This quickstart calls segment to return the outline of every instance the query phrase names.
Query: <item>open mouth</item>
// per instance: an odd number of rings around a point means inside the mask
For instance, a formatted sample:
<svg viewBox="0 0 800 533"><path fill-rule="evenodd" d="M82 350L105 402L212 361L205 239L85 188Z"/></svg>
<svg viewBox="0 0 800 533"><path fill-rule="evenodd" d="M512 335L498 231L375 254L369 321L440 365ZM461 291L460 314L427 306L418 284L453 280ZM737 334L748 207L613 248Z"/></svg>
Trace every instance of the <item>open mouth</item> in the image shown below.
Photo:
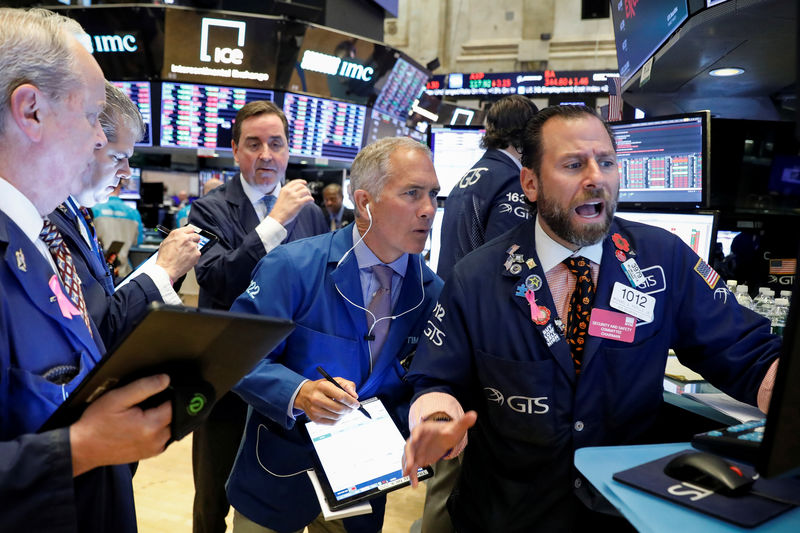
<svg viewBox="0 0 800 533"><path fill-rule="evenodd" d="M594 199L580 205L575 208L575 212L582 218L593 219L601 216L604 210L604 202L598 199Z"/></svg>

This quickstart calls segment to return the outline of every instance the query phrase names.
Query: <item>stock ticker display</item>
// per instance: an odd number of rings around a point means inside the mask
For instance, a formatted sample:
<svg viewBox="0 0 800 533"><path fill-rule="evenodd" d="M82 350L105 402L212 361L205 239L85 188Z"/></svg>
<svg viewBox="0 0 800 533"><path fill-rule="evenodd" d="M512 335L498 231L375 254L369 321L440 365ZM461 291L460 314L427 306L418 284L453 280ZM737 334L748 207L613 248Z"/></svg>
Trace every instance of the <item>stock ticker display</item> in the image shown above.
<svg viewBox="0 0 800 533"><path fill-rule="evenodd" d="M231 150L232 132L232 124L239 109L249 102L260 100L274 101L273 91L235 87L229 87L163 82L162 87L160 146L184 148L199 148L223 150Z"/></svg>
<svg viewBox="0 0 800 533"><path fill-rule="evenodd" d="M623 125L610 124L615 135L620 176L620 193L619 198L620 202L701 203L704 177L703 166L703 142L702 119L693 117L661 121L657 120Z"/></svg>
<svg viewBox="0 0 800 533"><path fill-rule="evenodd" d="M140 113L145 124L145 132L144 136L140 141L136 143L136 146L152 146L152 109L151 86L150 82L144 81L113 81L112 84L123 91L136 105Z"/></svg>
<svg viewBox="0 0 800 533"><path fill-rule="evenodd" d="M283 109L289 124L289 149L291 155L298 156L352 161L362 146L367 107L361 105L304 95L285 93Z"/></svg>
<svg viewBox="0 0 800 533"><path fill-rule="evenodd" d="M402 58L398 58L395 64L374 104L374 108L405 121L414 100L418 98L425 87L428 80L427 73L418 69Z"/></svg>

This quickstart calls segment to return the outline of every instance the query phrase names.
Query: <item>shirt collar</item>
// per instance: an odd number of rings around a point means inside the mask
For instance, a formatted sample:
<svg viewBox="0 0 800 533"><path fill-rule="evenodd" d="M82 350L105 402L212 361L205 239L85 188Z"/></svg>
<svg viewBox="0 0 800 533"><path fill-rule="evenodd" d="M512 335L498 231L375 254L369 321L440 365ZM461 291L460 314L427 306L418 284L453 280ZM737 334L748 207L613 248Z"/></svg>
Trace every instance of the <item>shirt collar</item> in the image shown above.
<svg viewBox="0 0 800 533"><path fill-rule="evenodd" d="M502 153L512 161L518 168L521 171L522 167L520 160L516 157L509 151L505 149L499 149L498 151Z"/></svg>
<svg viewBox="0 0 800 533"><path fill-rule="evenodd" d="M546 273L554 267L566 259L571 256L582 256L599 265L601 262L603 247L603 240L589 246L583 247L574 252L554 240L545 232L540 223L540 219L537 213L535 228L535 248L543 270Z"/></svg>
<svg viewBox="0 0 800 533"><path fill-rule="evenodd" d="M384 264L363 241L358 241L361 237L356 224L351 224L353 227L353 242L358 242L353 251L357 261L360 270L368 269L377 264ZM408 263L408 254L405 253L392 263L387 264L395 273L404 278Z"/></svg>
<svg viewBox="0 0 800 533"><path fill-rule="evenodd" d="M240 181L245 194L248 199L254 206L258 204L265 195L263 194L248 183L240 172ZM270 195L277 197L279 195L281 188L281 184L279 180Z"/></svg>
<svg viewBox="0 0 800 533"><path fill-rule="evenodd" d="M24 195L12 185L0 176L0 211L4 212L23 232L34 244L38 239L43 227L43 219L32 202Z"/></svg>

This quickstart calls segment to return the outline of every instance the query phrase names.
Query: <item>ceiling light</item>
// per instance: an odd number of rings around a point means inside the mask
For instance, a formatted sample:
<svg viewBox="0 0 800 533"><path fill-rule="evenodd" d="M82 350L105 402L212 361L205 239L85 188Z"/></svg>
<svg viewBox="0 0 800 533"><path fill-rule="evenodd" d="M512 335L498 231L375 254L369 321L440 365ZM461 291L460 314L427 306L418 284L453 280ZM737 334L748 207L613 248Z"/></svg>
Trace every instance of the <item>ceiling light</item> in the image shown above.
<svg viewBox="0 0 800 533"><path fill-rule="evenodd" d="M726 77L735 76L745 73L744 69L735 67L730 67L728 68L721 68L712 70L708 73L712 76L721 77Z"/></svg>

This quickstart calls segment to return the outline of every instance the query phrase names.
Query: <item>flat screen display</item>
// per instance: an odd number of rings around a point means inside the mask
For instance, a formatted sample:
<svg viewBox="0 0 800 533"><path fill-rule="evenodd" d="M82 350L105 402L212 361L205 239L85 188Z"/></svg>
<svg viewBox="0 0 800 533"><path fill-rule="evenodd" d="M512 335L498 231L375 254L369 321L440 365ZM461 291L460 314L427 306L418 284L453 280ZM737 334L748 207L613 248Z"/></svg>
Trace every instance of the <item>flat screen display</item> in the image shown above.
<svg viewBox="0 0 800 533"><path fill-rule="evenodd" d="M707 199L708 153L708 112L609 123L616 140L618 162L620 177L620 203L668 206L704 206Z"/></svg>
<svg viewBox="0 0 800 533"><path fill-rule="evenodd" d="M433 162L440 186L439 197L446 197L453 188L482 156L485 150L480 147L480 142L485 132L482 128L450 127L446 128L432 128L430 135L430 146L433 153Z"/></svg>
<svg viewBox="0 0 800 533"><path fill-rule="evenodd" d="M658 49L688 17L688 6L686 0L654 0L642 1L616 0L611 3L620 78L623 86Z"/></svg>
<svg viewBox="0 0 800 533"><path fill-rule="evenodd" d="M422 142L425 137L425 134L407 126L405 118L401 119L373 108L368 115L364 144L365 146L385 137L409 137Z"/></svg>
<svg viewBox="0 0 800 533"><path fill-rule="evenodd" d="M141 168L131 167L131 175L120 191L119 197L124 200L139 200L141 197L140 187L141 189Z"/></svg>
<svg viewBox="0 0 800 533"><path fill-rule="evenodd" d="M710 257L712 244L715 240L714 234L715 224L715 214L711 213L695 214L647 212L617 212L616 215L621 218L662 228L676 235L707 263Z"/></svg>
<svg viewBox="0 0 800 533"><path fill-rule="evenodd" d="M428 78L428 73L416 67L401 57L399 57L387 77L374 103L374 108L404 121L408 115L413 102L417 99L425 88Z"/></svg>
<svg viewBox="0 0 800 533"><path fill-rule="evenodd" d="M305 157L323 158L346 161L352 161L362 147L367 111L366 106L322 98L290 93L285 93L283 109L289 124L289 147L290 155Z"/></svg>
<svg viewBox="0 0 800 533"><path fill-rule="evenodd" d="M152 99L151 86L150 82L144 81L113 81L112 84L123 91L134 103L137 107L145 124L145 132L144 137L134 146L152 146Z"/></svg>
<svg viewBox="0 0 800 533"><path fill-rule="evenodd" d="M273 101L275 93L267 90L182 83L162 82L162 88L160 145L165 147L188 148L202 148L218 150L231 150L232 126L237 112L247 103L259 100Z"/></svg>

